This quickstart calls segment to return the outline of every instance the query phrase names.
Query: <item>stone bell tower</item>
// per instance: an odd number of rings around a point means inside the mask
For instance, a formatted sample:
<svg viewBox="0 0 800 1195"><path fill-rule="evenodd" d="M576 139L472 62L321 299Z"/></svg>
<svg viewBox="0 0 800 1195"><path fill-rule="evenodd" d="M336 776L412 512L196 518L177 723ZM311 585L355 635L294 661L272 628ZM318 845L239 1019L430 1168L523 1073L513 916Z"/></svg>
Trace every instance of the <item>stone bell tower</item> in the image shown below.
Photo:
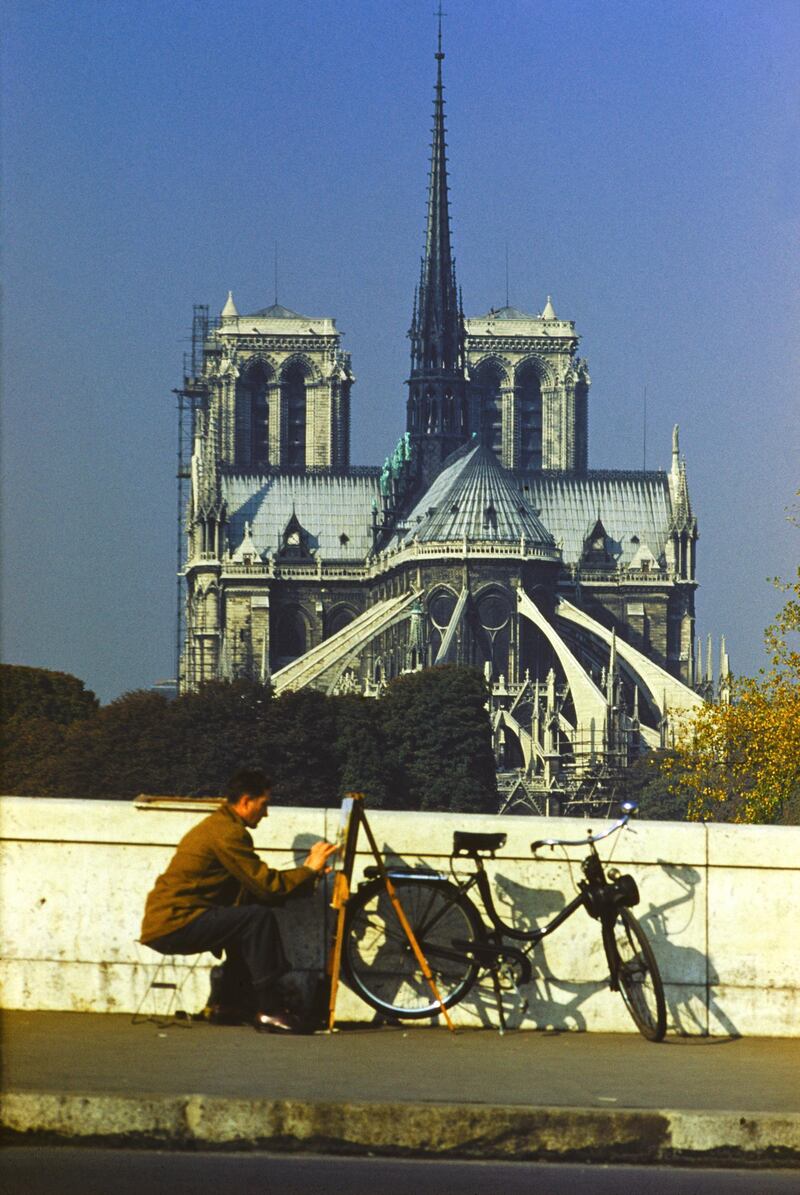
<svg viewBox="0 0 800 1195"><path fill-rule="evenodd" d="M215 411L219 430L220 463L241 473L257 474L266 468L346 467L349 462L350 394L353 379L349 355L341 351L339 334L334 319L304 316L277 304L250 314L240 315L230 293L217 326L205 344L205 381L209 390L209 407Z"/></svg>

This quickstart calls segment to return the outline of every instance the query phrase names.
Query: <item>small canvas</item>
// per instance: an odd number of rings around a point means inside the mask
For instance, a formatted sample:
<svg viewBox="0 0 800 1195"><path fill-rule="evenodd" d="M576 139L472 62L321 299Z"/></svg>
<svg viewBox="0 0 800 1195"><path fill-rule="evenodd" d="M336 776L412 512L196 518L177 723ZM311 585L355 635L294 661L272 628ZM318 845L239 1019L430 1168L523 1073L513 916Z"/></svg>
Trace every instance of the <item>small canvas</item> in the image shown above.
<svg viewBox="0 0 800 1195"><path fill-rule="evenodd" d="M339 825L336 842L338 849L332 859L332 864L334 881L331 903L332 907L339 909L343 907L349 898L350 886L363 807L363 794L351 793L346 795L342 802Z"/></svg>

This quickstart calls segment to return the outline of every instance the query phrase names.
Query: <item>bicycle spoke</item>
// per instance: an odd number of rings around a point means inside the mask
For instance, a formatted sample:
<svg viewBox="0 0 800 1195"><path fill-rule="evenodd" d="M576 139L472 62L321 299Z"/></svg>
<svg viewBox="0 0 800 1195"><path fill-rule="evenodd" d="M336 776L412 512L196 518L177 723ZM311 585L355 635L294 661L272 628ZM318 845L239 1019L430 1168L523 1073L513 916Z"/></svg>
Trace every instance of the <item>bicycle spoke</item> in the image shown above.
<svg viewBox="0 0 800 1195"><path fill-rule="evenodd" d="M433 1000L430 988L384 887L378 882L355 896L349 912L345 954L346 969L353 986L373 1006L397 1016L416 1017L436 1015L438 1006ZM457 890L440 882L397 877L394 882L400 904L446 1003L451 1004L470 988L477 972L477 966L464 950L453 946L454 941L470 942L480 935L480 922L471 902L463 900Z"/></svg>

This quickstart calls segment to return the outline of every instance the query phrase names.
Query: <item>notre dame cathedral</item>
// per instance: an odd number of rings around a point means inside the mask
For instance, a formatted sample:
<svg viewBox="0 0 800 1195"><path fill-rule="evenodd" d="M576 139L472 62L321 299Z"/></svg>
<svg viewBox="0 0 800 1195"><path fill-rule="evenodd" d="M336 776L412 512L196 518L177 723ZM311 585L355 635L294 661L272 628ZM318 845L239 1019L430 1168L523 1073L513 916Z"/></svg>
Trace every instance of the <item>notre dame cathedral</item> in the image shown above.
<svg viewBox="0 0 800 1195"><path fill-rule="evenodd" d="M373 695L402 672L449 663L480 666L490 683L497 764L525 780L531 792L568 792L570 781L665 741L671 717L700 705L711 669L704 676L694 631L696 525L676 427L667 471L598 471L588 468L589 371L573 321L559 317L550 298L538 314L507 306L466 318L461 305L451 245L440 44L438 49L424 256L411 319L405 430L383 467L349 466L352 371L333 319L304 315L278 305L240 314L230 293L218 319L206 321L182 390L192 437L187 483L184 619L180 685L185 690L210 679L245 675L270 680L276 691L306 686Z"/></svg>

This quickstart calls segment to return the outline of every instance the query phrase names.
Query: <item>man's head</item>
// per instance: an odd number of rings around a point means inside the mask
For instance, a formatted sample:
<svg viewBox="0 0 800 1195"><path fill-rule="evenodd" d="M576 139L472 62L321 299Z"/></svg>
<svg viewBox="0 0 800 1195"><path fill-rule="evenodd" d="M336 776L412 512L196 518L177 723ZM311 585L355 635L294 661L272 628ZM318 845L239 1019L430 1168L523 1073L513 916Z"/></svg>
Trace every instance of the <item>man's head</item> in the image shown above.
<svg viewBox="0 0 800 1195"><path fill-rule="evenodd" d="M273 782L271 777L260 769L245 769L238 770L228 783L226 793L227 802L249 827L255 828L266 814Z"/></svg>

